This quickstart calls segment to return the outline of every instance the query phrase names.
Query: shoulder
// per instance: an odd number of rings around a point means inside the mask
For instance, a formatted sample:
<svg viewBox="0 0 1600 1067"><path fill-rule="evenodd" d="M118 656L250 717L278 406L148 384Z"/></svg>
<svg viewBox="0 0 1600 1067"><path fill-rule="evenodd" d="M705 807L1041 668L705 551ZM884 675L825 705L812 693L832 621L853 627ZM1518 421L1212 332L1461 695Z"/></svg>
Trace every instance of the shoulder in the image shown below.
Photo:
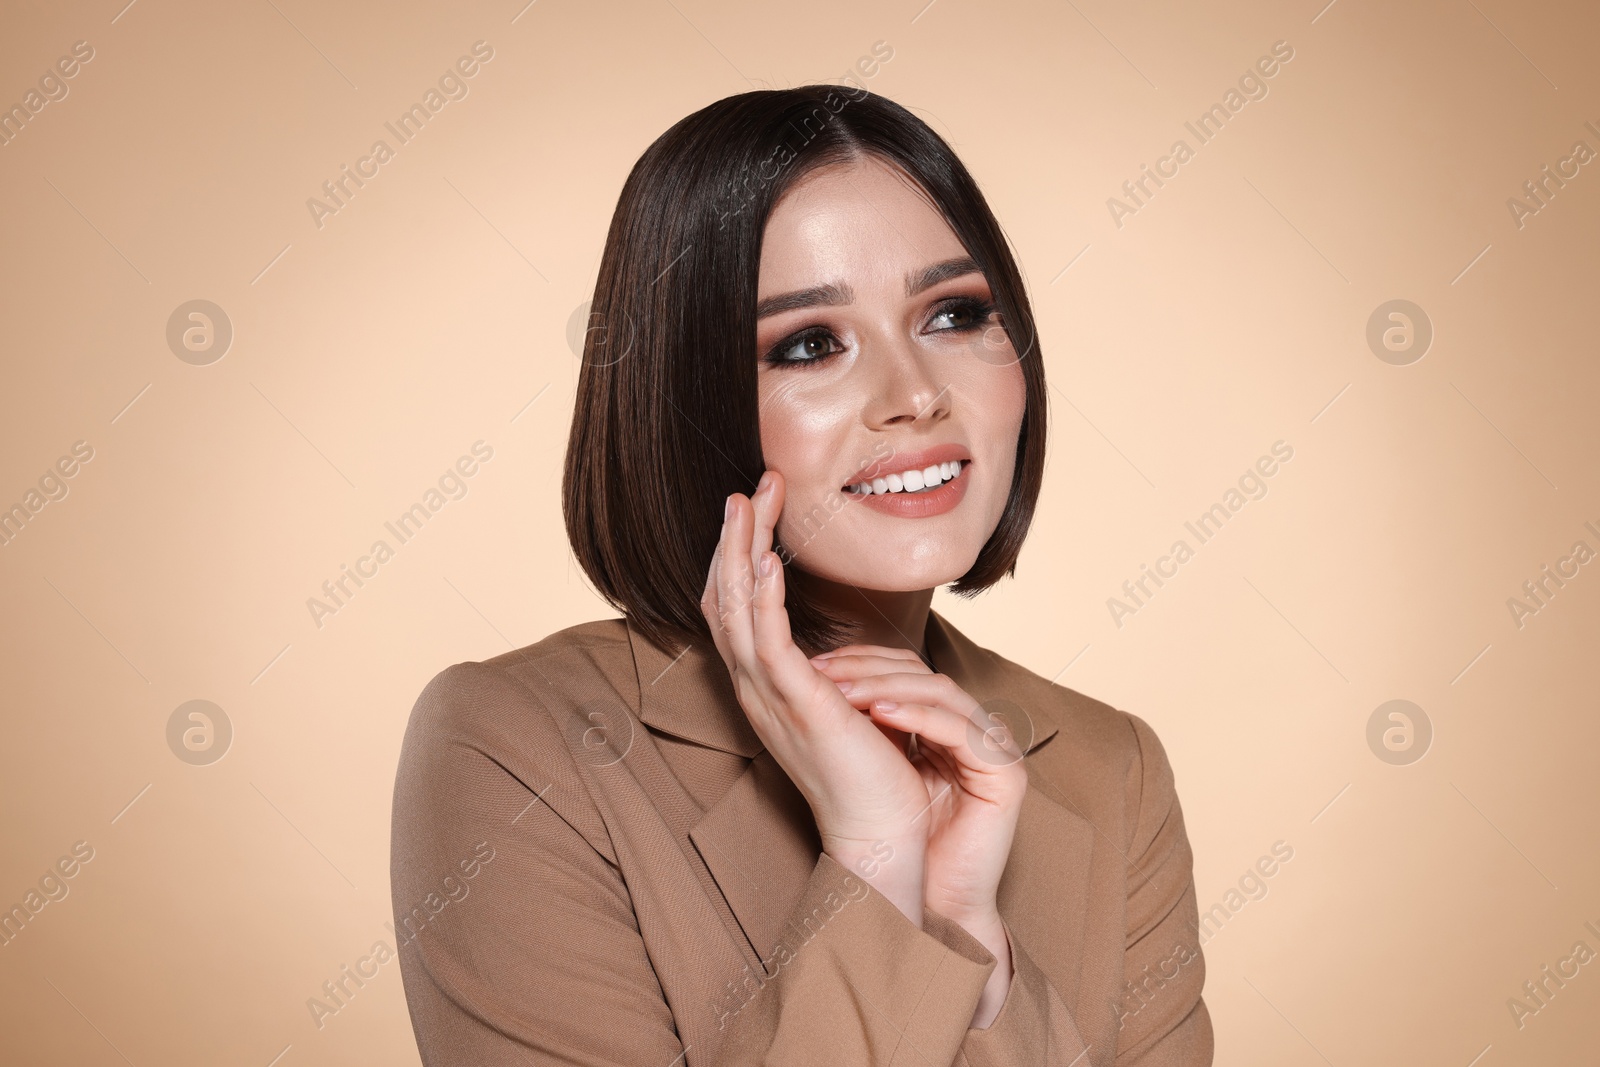
<svg viewBox="0 0 1600 1067"><path fill-rule="evenodd" d="M485 660L457 662L437 672L422 690L411 711L397 769L396 795L418 799L418 808L462 801L473 796L536 794L555 786L543 799L569 821L591 833L597 829L574 754L593 744L593 709L615 716L628 699L626 686L635 679L625 623L621 618L584 623L558 631L535 643Z"/></svg>
<svg viewBox="0 0 1600 1067"><path fill-rule="evenodd" d="M413 707L410 730L440 730L452 733L494 733L500 727L515 724L525 726L530 715L547 715L550 709L590 690L598 695L631 675L631 653L624 620L618 618L583 623L560 630L534 643L484 660L459 662L441 669L425 686Z"/></svg>

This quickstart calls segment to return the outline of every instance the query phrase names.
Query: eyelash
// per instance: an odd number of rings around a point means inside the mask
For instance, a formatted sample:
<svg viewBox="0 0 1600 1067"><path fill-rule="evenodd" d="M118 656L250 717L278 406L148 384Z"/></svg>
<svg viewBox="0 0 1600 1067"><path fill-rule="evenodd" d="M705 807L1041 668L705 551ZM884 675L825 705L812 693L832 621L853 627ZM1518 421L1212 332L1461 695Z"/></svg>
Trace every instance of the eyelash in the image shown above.
<svg viewBox="0 0 1600 1067"><path fill-rule="evenodd" d="M783 354L812 339L837 340L826 326L813 326L788 336L771 348L762 360L769 365L780 366L813 365L822 363L837 352L798 359L785 358ZM984 328L998 306L992 301L963 296L950 299L942 303L934 313L935 317L959 311L968 311L975 320L963 326L954 326L934 332L968 332Z"/></svg>

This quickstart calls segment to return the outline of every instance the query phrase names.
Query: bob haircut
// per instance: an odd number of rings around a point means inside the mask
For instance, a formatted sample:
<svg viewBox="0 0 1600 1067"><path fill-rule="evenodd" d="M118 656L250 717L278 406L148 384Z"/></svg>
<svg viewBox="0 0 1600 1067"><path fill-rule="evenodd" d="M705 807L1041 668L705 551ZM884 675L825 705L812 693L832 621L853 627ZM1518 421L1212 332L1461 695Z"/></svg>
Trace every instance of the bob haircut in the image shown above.
<svg viewBox="0 0 1600 1067"><path fill-rule="evenodd" d="M1000 521L968 572L947 588L969 598L1014 571L1042 482L1046 436L1046 386L1029 299L1001 228L966 168L939 134L902 106L862 88L821 84L724 97L677 122L644 151L624 183L608 232L588 319L563 478L563 515L573 554L598 590L656 645L668 649L709 635L700 602L729 494L751 492L765 469L758 425L756 322L759 262L766 221L784 192L817 168L875 156L897 167L919 184L986 276L1025 378L1025 408L1011 489ZM846 622L806 599L803 574L789 575L786 603L794 640L809 656L849 641ZM786 564L793 555L774 546Z"/></svg>

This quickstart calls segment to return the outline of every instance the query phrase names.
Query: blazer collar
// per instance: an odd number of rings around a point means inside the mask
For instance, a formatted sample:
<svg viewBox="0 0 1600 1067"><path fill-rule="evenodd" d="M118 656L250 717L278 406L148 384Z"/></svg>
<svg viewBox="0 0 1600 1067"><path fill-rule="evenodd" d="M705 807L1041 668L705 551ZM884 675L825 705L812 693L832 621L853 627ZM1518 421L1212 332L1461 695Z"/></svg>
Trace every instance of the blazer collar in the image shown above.
<svg viewBox="0 0 1600 1067"><path fill-rule="evenodd" d="M648 726L712 748L754 759L765 747L738 703L727 668L708 634L677 650L667 651L652 643L627 620L627 627L639 688L639 719ZM975 644L936 612L930 611L926 634L927 649L934 668L982 703L986 711L1001 713L1028 754L1057 732L1057 723L1040 712L1035 701L1027 700L1033 711L1008 699L1033 688L1029 673Z"/></svg>
<svg viewBox="0 0 1600 1067"><path fill-rule="evenodd" d="M639 718L645 725L706 746L752 759L765 748L738 703L728 670L709 635L704 635L680 649L667 651L651 642L628 619L626 624L639 686Z"/></svg>

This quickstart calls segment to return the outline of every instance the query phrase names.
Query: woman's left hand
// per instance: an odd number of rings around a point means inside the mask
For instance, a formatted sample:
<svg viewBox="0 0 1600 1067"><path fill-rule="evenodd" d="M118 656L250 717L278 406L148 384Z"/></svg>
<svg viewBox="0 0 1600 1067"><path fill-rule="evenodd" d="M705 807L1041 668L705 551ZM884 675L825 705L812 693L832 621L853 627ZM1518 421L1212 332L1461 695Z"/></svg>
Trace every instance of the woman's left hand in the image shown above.
<svg viewBox="0 0 1600 1067"><path fill-rule="evenodd" d="M865 711L893 739L909 734L917 735L917 752L912 758L929 792L924 905L978 935L980 929L990 935L1001 926L996 902L998 886L1008 858L1028 780L1020 747L1009 731L948 677L933 673L913 651L871 645L852 645L815 657L812 665L841 687L849 704Z"/></svg>
<svg viewBox="0 0 1600 1067"><path fill-rule="evenodd" d="M916 734L916 753L910 757L929 793L928 832L924 862L924 907L957 923L988 949L997 961L968 1025L980 1029L990 1027L1007 1001L1015 969L1009 937L997 907L998 886L1006 865L1028 780L1021 748L1008 730L947 676L934 674L911 650L855 644L820 655L810 662L838 685L851 705L865 710L892 741Z"/></svg>

